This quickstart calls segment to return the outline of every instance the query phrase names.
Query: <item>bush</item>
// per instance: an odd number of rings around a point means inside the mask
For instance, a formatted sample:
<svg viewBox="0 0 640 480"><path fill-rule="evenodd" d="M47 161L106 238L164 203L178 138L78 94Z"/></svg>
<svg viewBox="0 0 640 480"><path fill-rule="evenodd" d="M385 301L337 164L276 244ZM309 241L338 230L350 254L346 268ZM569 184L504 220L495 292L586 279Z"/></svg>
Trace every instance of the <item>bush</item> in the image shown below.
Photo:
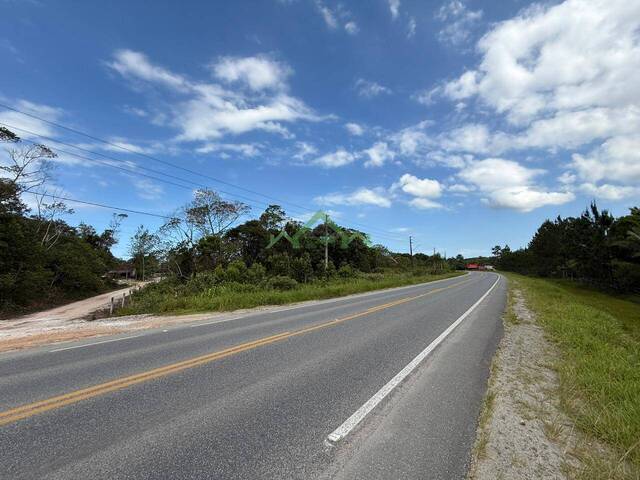
<svg viewBox="0 0 640 480"><path fill-rule="evenodd" d="M343 264L338 271L338 275L342 278L352 278L356 276L357 272L348 264Z"/></svg>
<svg viewBox="0 0 640 480"><path fill-rule="evenodd" d="M269 287L273 289L280 290L291 290L296 288L298 284L296 280L286 276L279 275L271 278L268 283Z"/></svg>

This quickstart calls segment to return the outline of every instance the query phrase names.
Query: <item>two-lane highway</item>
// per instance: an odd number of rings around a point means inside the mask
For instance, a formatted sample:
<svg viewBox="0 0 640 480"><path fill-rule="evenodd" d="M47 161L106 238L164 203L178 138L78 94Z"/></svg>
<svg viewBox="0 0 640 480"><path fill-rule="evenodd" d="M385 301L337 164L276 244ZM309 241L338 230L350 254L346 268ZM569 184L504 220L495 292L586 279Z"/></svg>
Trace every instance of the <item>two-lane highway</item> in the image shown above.
<svg viewBox="0 0 640 480"><path fill-rule="evenodd" d="M492 273L477 273L443 281L332 300L274 312L251 314L226 322L194 324L150 333L55 346L0 356L0 478L318 478L459 478L464 475L490 362L499 337L505 294L504 281ZM371 406L354 425L346 421L367 405ZM327 437L338 430L345 435L330 443ZM401 371L408 374L393 382Z"/></svg>

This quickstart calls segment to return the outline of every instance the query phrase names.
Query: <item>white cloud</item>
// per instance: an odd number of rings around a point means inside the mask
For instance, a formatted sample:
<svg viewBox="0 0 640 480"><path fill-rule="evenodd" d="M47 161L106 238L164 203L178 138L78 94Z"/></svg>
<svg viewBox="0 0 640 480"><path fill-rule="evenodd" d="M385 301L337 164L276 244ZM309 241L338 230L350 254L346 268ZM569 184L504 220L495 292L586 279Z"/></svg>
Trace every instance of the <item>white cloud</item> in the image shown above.
<svg viewBox="0 0 640 480"><path fill-rule="evenodd" d="M425 90L421 90L412 95L411 98L415 101L423 105L428 106L432 105L435 101L435 97L440 94L441 90L439 86L434 88Z"/></svg>
<svg viewBox="0 0 640 480"><path fill-rule="evenodd" d="M255 144L248 144L244 143L242 144L220 143L208 143L196 149L196 153L205 154L215 152L222 152L226 151L238 153L246 157L252 157L257 156L260 152L259 146Z"/></svg>
<svg viewBox="0 0 640 480"><path fill-rule="evenodd" d="M109 67L123 76L136 82L144 82L168 88L182 99L173 103L169 124L181 131L176 140L183 141L207 141L216 140L228 134L240 134L255 130L259 130L279 134L288 138L292 136L283 123L294 123L298 121L317 121L322 120L300 100L277 89L273 95L266 95L261 91L255 96L229 91L214 83L198 83L151 63L144 54L127 50L120 50L115 53L113 61L108 63ZM236 71L238 80L246 81L250 88L264 88L268 85L274 86L287 75L260 75L245 66ZM240 59L234 59L235 65L244 65ZM227 72L229 78L233 77Z"/></svg>
<svg viewBox="0 0 640 480"><path fill-rule="evenodd" d="M332 9L326 5L320 0L316 0L315 4L317 9L320 13L327 27L331 30L338 30L341 26L349 35L356 35L360 30L356 22L352 19L352 15L350 11L344 8L343 4L339 4L336 8Z"/></svg>
<svg viewBox="0 0 640 480"><path fill-rule="evenodd" d="M313 164L327 168L335 168L347 165L355 161L357 157L352 153L340 148L334 152L323 155L319 157L312 161Z"/></svg>
<svg viewBox="0 0 640 480"><path fill-rule="evenodd" d="M417 25L416 21L414 17L410 17L407 23L407 38L412 38L415 36Z"/></svg>
<svg viewBox="0 0 640 480"><path fill-rule="evenodd" d="M395 184L393 188L399 188L404 192L413 196L423 198L437 198L441 196L442 190L442 185L437 180L425 178L421 179L410 174L403 174L400 178L397 184Z"/></svg>
<svg viewBox="0 0 640 480"><path fill-rule="evenodd" d="M637 87L640 81L640 3L621 0L567 0L559 4L533 7L525 10L514 18L498 24L479 41L478 49L483 58L477 67L442 87L442 94L454 101L476 98L481 106L504 116L510 133L486 131L484 138L476 137L477 142L458 143L455 135L441 139L449 149L499 154L508 150L540 149L567 150L572 154L570 168L557 178L559 182L584 194L614 200L632 197L640 179L640 91Z"/></svg>
<svg viewBox="0 0 640 480"><path fill-rule="evenodd" d="M356 136L361 136L364 132L364 128L360 125L356 123L350 123L345 123L345 127L350 134Z"/></svg>
<svg viewBox="0 0 640 480"><path fill-rule="evenodd" d="M299 160L304 160L309 156L317 154L317 148L311 144L304 142L297 142L296 144L297 152L293 156L294 159Z"/></svg>
<svg viewBox="0 0 640 480"><path fill-rule="evenodd" d="M136 190L139 197L146 200L156 200L162 198L165 194L164 190L162 186L150 180L146 179L133 179L132 183Z"/></svg>
<svg viewBox="0 0 640 480"><path fill-rule="evenodd" d="M409 204L414 207L420 209L432 209L443 208L443 205L427 198L416 197L409 201Z"/></svg>
<svg viewBox="0 0 640 480"><path fill-rule="evenodd" d="M242 82L247 84L252 90L257 91L268 89L284 89L286 86L287 77L293 73L290 67L266 56L254 56L252 57L222 57L216 63L211 66L212 70L217 78L227 82Z"/></svg>
<svg viewBox="0 0 640 480"><path fill-rule="evenodd" d="M348 206L371 205L386 208L391 207L391 201L386 195L383 189L378 188L374 189L364 188L364 187L356 190L350 193L334 193L317 197L314 199L316 203L323 205L344 205Z"/></svg>
<svg viewBox="0 0 640 480"><path fill-rule="evenodd" d="M471 192L475 190L475 188L469 185L463 184L453 184L447 187L448 191L456 193L466 193Z"/></svg>
<svg viewBox="0 0 640 480"><path fill-rule="evenodd" d="M0 110L0 123L4 124L17 135L22 138L29 139L36 139L38 135L49 136L54 136L55 130L51 125L44 121L9 110ZM17 109L31 113L48 121L55 122L65 113L60 109L46 105L34 103L26 100L19 100L15 103Z"/></svg>
<svg viewBox="0 0 640 480"><path fill-rule="evenodd" d="M113 56L113 61L107 63L108 66L125 77L135 80L143 80L152 83L160 84L174 89L187 91L191 88L190 83L182 76L171 72L161 67L152 64L144 54L130 50L117 50Z"/></svg>
<svg viewBox="0 0 640 480"><path fill-rule="evenodd" d="M366 98L372 98L384 94L391 94L392 90L374 81L371 81L360 78L355 82L355 87L359 95Z"/></svg>
<svg viewBox="0 0 640 480"><path fill-rule="evenodd" d="M454 100L459 100L468 98L476 94L478 90L477 80L478 72L474 71L467 71L457 79L447 83L444 85L443 94L448 97Z"/></svg>
<svg viewBox="0 0 640 480"><path fill-rule="evenodd" d="M458 177L470 184L477 186L486 196L483 201L493 207L514 209L519 211L526 212L547 205L559 205L573 200L576 196L570 192L557 192L547 191L535 185L534 180L545 172L544 170L527 168L513 161L496 158L491 158L474 162L459 172Z"/></svg>
<svg viewBox="0 0 640 480"><path fill-rule="evenodd" d="M398 17L399 13L400 5L400 0L388 0L389 7L391 15L394 20Z"/></svg>
<svg viewBox="0 0 640 480"><path fill-rule="evenodd" d="M603 180L636 185L640 184L640 135L635 136L625 136L615 137L605 142L599 147L586 156L574 153L572 165L580 178L592 182L597 182Z"/></svg>
<svg viewBox="0 0 640 480"><path fill-rule="evenodd" d="M640 188L631 186L625 186L608 184L596 185L592 183L584 183L578 188L585 194L598 198L615 201L621 200L634 197L640 197Z"/></svg>
<svg viewBox="0 0 640 480"><path fill-rule="evenodd" d="M316 5L326 25L331 29L336 29L338 26L338 22L335 13L331 9L324 5L321 1L317 0Z"/></svg>
<svg viewBox="0 0 640 480"><path fill-rule="evenodd" d="M464 2L460 0L449 0L442 5L436 15L437 19L446 24L438 33L438 39L443 43L455 46L459 46L465 43L470 39L472 30L476 23L481 19L483 14L482 10L475 11L468 9Z"/></svg>
<svg viewBox="0 0 640 480"><path fill-rule="evenodd" d="M571 201L575 199L575 195L570 192L554 192L542 191L526 186L516 186L497 190L489 193L489 198L484 201L494 208L505 208L517 210L523 212L528 212L546 205L560 205Z"/></svg>
<svg viewBox="0 0 640 480"><path fill-rule="evenodd" d="M527 168L513 161L497 158L491 158L475 162L460 171L458 175L462 180L475 185L484 191L490 191L502 188L526 185L530 185L536 177L544 173L544 170Z"/></svg>
<svg viewBox="0 0 640 480"><path fill-rule="evenodd" d="M379 167L383 166L386 162L395 158L395 152L389 149L388 143L382 142L377 142L371 147L363 151L364 155L368 156L368 160L363 164L367 167Z"/></svg>
<svg viewBox="0 0 640 480"><path fill-rule="evenodd" d="M346 32L351 35L356 35L360 30L356 22L352 21L348 21L344 26Z"/></svg>

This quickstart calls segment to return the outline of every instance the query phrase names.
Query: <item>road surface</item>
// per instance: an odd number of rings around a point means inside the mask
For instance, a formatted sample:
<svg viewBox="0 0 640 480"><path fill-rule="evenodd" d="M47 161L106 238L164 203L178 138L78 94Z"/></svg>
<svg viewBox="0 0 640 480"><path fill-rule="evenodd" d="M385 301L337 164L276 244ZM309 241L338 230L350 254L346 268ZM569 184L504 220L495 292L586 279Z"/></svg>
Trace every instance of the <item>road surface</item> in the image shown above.
<svg viewBox="0 0 640 480"><path fill-rule="evenodd" d="M505 280L492 273L475 273L438 282L326 301L282 311L255 314L223 322L201 322L128 336L106 337L0 355L0 478L103 479L139 478L144 479L276 479L285 478L440 479L465 477L490 363L501 333L501 316L505 303Z"/></svg>

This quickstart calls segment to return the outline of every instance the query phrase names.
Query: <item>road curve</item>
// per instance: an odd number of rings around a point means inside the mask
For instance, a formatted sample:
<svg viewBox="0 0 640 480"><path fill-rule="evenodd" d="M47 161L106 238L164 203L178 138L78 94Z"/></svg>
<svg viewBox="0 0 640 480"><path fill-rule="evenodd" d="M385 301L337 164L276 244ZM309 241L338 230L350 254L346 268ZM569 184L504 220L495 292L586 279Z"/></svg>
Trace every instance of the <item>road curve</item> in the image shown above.
<svg viewBox="0 0 640 480"><path fill-rule="evenodd" d="M505 282L493 273L475 273L438 282L327 301L286 310L250 315L221 323L202 322L165 330L0 355L0 478L118 479L243 478L464 478L490 362L501 333L501 317L505 301ZM331 444L325 440L423 352L428 354L338 442Z"/></svg>

